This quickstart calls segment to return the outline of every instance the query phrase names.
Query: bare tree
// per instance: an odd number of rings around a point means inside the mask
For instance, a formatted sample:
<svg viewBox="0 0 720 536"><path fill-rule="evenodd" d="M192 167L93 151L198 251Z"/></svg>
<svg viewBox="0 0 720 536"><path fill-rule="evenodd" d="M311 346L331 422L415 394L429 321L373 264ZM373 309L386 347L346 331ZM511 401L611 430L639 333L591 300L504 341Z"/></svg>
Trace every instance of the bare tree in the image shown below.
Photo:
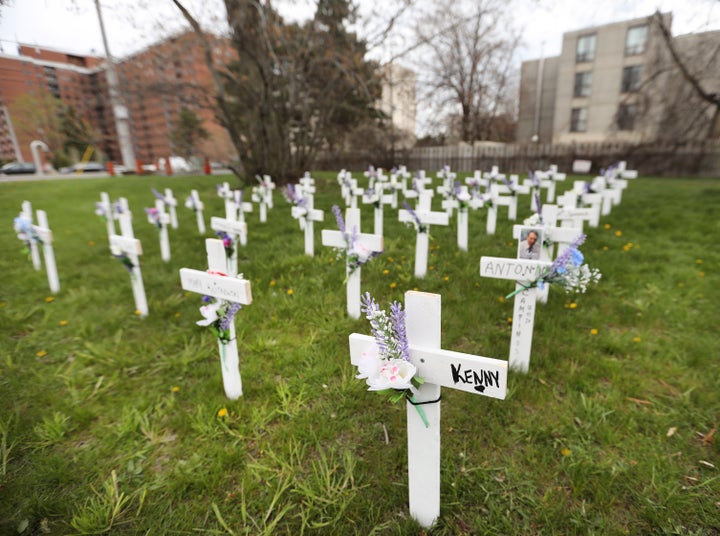
<svg viewBox="0 0 720 536"><path fill-rule="evenodd" d="M674 134L682 133L684 138L713 139L720 137L720 52L720 40L717 32L702 33L673 38L670 28L658 10L653 16L653 22L657 25L669 60L657 70L667 70L670 65L675 74L679 72L680 77L669 77L668 81L675 90L670 92L666 86L663 94L670 95L672 100L665 100L665 115L661 132L668 132L670 126Z"/></svg>
<svg viewBox="0 0 720 536"><path fill-rule="evenodd" d="M377 64L366 60L366 44L347 28L356 14L351 0L318 0L314 19L305 23L286 23L268 2L257 0L225 0L231 45L235 58L230 62L217 63L208 36L180 0L173 0L202 43L205 50L205 59L213 77L218 119L230 135L240 160L240 167L234 170L238 176L252 177L257 174L268 173L282 181L310 169L319 150L342 141L351 127L375 116L374 104L379 96L380 86Z"/></svg>
<svg viewBox="0 0 720 536"><path fill-rule="evenodd" d="M425 58L424 67L429 79L425 86L426 92L441 108L453 107L458 117L460 140L470 143L477 140L486 140L494 137L493 127L500 117L505 117L511 112L514 95L510 89L516 74L513 70L513 56L520 39L511 32L506 13L506 5L496 0L481 0L468 4L451 0L442 0L436 3L432 13L418 24L416 30L419 42L425 43L430 53ZM437 34L438 27L444 29Z"/></svg>

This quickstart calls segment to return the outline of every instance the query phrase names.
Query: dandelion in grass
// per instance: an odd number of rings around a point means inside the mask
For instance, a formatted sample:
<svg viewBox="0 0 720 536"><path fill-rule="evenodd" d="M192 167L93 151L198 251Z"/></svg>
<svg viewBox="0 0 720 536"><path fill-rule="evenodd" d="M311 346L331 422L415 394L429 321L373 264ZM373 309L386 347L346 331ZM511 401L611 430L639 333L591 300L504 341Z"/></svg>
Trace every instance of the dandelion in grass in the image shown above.
<svg viewBox="0 0 720 536"><path fill-rule="evenodd" d="M44 350L39 350L41 351L36 352L36 356L40 358L44 357L49 354L48 353L48 352Z"/></svg>
<svg viewBox="0 0 720 536"><path fill-rule="evenodd" d="M593 335L598 335L599 331L597 330L599 329L593 328L590 330L590 334Z"/></svg>
<svg viewBox="0 0 720 536"><path fill-rule="evenodd" d="M394 403L404 398L416 405L414 397L418 387L424 383L423 379L417 375L417 369L411 361L406 329L405 311L400 303L396 301L390 304L389 313L380 307L367 291L361 298L361 310L369 322L374 341L361 356L356 379L365 379L369 391L375 391L386 396ZM421 406L414 405L427 428L428 422Z"/></svg>
<svg viewBox="0 0 720 536"><path fill-rule="evenodd" d="M46 303L50 303L56 300L55 299L53 296L49 296L45 298L45 301Z"/></svg>
<svg viewBox="0 0 720 536"><path fill-rule="evenodd" d="M294 290L292 289L288 289L286 293L288 294L286 295L292 296L294 294Z"/></svg>
<svg viewBox="0 0 720 536"><path fill-rule="evenodd" d="M635 336L637 337L633 337L632 341L636 343L640 343L642 341L641 337Z"/></svg>
<svg viewBox="0 0 720 536"><path fill-rule="evenodd" d="M178 386L174 386L171 388L171 392L174 393L178 393L180 391L180 387Z"/></svg>
<svg viewBox="0 0 720 536"><path fill-rule="evenodd" d="M225 408L220 408L222 409L218 410L217 416L221 418L227 417L229 413L227 409Z"/></svg>
<svg viewBox="0 0 720 536"><path fill-rule="evenodd" d="M601 279L601 274L598 269L591 269L587 264L583 264L584 257L578 248L585 241L585 235L581 234L555 260L550 267L542 269L539 275L534 280L524 283L520 283L520 288L507 295L506 299L514 296L520 292L535 287L543 290L546 284L557 284L567 292L575 292L582 293L586 292L588 284L596 283Z"/></svg>
<svg viewBox="0 0 720 536"><path fill-rule="evenodd" d="M622 236L622 232L621 230L617 230L615 233L616 238L617 237L621 237Z"/></svg>

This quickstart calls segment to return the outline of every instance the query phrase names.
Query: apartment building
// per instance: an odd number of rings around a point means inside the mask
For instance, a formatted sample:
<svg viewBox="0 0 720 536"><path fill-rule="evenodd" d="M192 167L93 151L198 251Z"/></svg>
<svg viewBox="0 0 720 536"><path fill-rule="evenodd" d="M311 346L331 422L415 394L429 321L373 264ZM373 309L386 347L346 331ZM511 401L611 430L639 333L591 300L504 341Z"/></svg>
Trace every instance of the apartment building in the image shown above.
<svg viewBox="0 0 720 536"><path fill-rule="evenodd" d="M639 142L655 140L665 132L670 116L677 113L677 95L684 94L687 102L687 85L672 62L658 25L653 16L649 16L570 32L563 34L561 55L524 62L521 68L520 100L517 142L563 143L602 142L606 141ZM681 54L698 62L698 50L706 50L705 67L697 71L703 72L703 83L719 89L718 74L720 67L717 56L720 31L674 37L673 43ZM672 14L661 14L665 27L671 28Z"/></svg>

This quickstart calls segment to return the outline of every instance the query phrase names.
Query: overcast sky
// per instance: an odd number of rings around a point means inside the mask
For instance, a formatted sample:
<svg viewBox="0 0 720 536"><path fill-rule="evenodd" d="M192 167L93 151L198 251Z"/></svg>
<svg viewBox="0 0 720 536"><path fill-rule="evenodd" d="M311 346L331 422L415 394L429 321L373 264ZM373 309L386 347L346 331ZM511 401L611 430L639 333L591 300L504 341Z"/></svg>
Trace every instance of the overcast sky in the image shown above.
<svg viewBox="0 0 720 536"><path fill-rule="evenodd" d="M559 54L563 32L652 14L657 9L674 12L673 33L678 34L720 28L720 3L716 0L606 0L602 2L583 0L516 0L512 16L523 31L523 43L519 55L520 60ZM11 0L11 6L0 10L0 44L5 54L16 54L17 42L43 46L81 54L104 54L103 45L94 0ZM168 30L159 30L159 25L180 29L184 24L171 0L102 0L101 5L111 53L115 56L123 56L139 50L153 41L153 37ZM219 26L218 18L223 16L222 0L184 0L196 16L212 27ZM273 5L280 8L285 15L292 18L309 17L312 13L312 2L308 0L274 0ZM381 4L370 0L361 0L363 6Z"/></svg>

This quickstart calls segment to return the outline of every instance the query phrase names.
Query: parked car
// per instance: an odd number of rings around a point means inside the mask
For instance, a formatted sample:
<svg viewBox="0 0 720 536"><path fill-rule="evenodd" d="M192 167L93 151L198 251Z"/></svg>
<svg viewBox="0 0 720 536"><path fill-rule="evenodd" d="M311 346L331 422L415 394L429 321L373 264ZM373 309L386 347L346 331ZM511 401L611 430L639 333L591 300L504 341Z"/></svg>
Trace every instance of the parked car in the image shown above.
<svg viewBox="0 0 720 536"><path fill-rule="evenodd" d="M35 174L37 170L35 165L31 163L14 162L3 165L0 169L0 173L9 175L14 174Z"/></svg>
<svg viewBox="0 0 720 536"><path fill-rule="evenodd" d="M97 162L92 162L77 163L70 167L70 172L80 173L93 172L103 172L107 170L104 165Z"/></svg>

